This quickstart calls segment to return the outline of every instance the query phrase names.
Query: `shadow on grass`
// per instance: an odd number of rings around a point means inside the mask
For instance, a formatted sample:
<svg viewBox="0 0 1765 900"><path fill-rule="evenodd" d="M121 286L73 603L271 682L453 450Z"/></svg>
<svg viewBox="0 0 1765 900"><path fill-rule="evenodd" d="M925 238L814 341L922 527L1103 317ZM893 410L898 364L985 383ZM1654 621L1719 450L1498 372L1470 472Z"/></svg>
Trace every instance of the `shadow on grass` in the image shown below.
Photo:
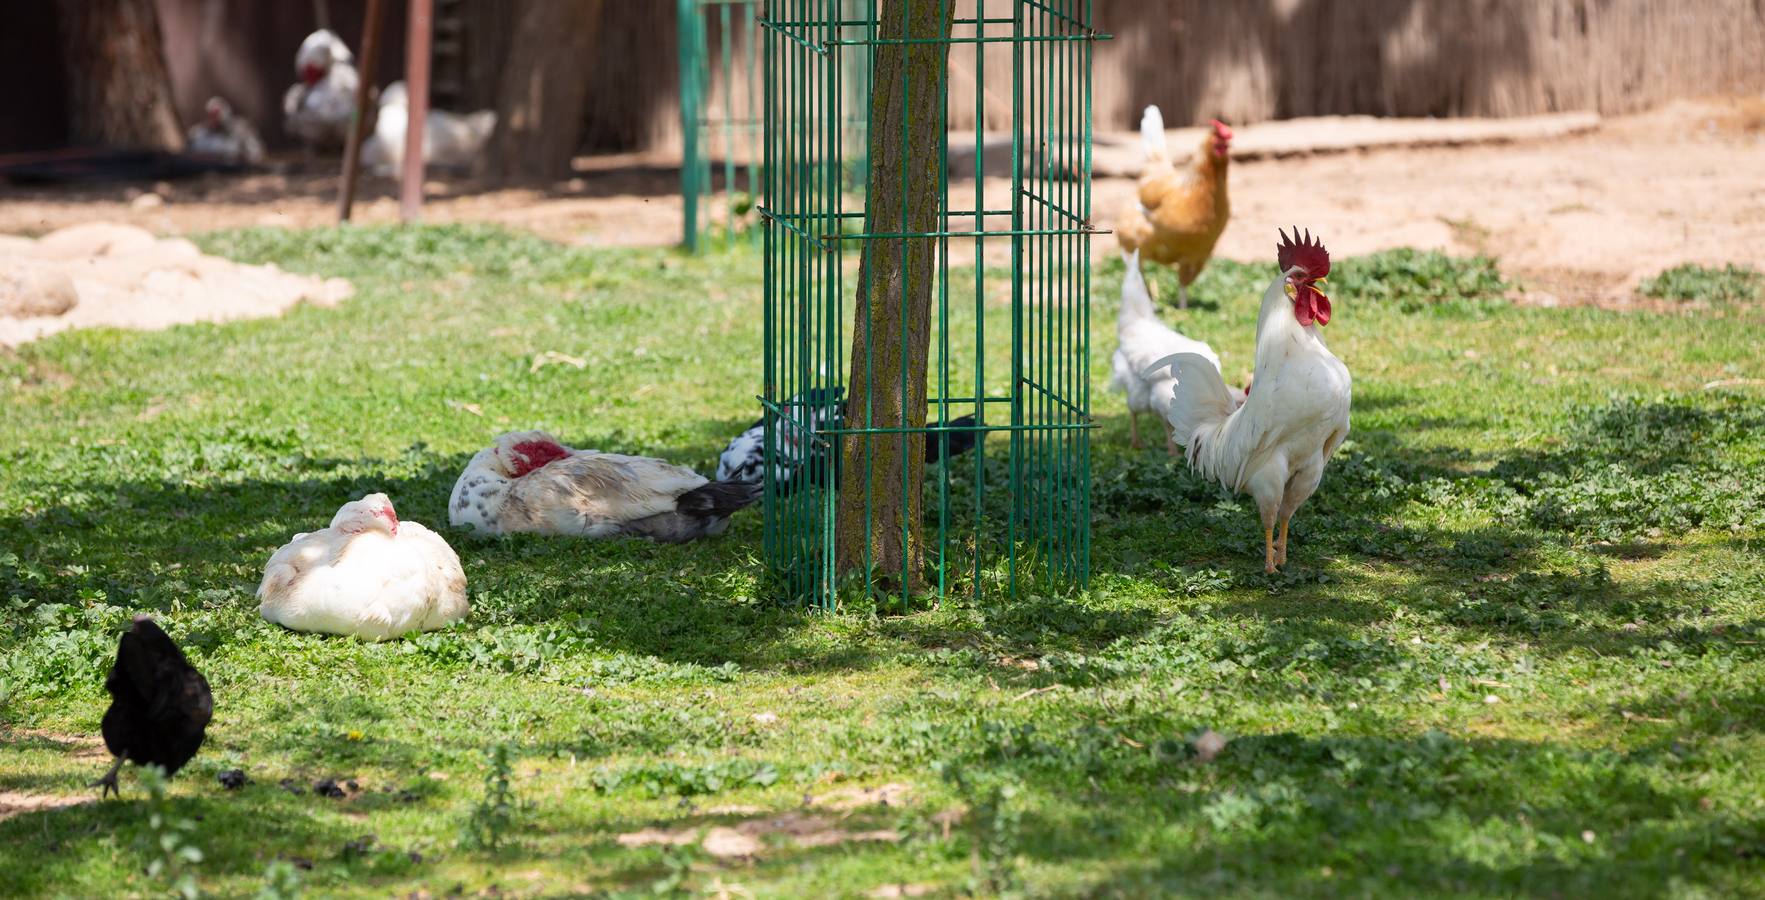
<svg viewBox="0 0 1765 900"><path fill-rule="evenodd" d="M1586 750L1552 742L1460 738L1429 732L1409 737L1307 736L1280 733L1240 736L1212 763L1151 758L1113 768L1111 785L1089 790L1034 758L1006 759L996 769L1015 772L1041 795L1067 798L1065 807L1026 819L1016 848L1024 857L1052 866L1090 858L1111 868L1104 881L1109 895L1141 896L1172 892L1377 894L1411 896L1461 892L1547 896L1630 895L1637 884L1681 881L1718 888L1748 871L1765 847L1765 830L1755 810L1710 815L1696 786L1662 786L1659 752ZM1142 851L1131 855L1102 835L1135 840Z"/></svg>
<svg viewBox="0 0 1765 900"><path fill-rule="evenodd" d="M1388 615L1381 603L1353 596L1370 590L1445 624L1523 639L1545 649L1642 646L1664 639L1660 629L1624 630L1625 622L1669 622L1699 585L1658 579L1615 582L1598 558L1577 550L1579 517L1562 519L1554 530L1527 524L1453 527L1426 513L1432 503L1471 508L1525 502L1533 483L1514 473L1575 473L1588 463L1633 467L1641 477L1664 463L1659 455L1627 453L1634 423L1657 444L1687 428L1698 434L1741 434L1756 425L1760 414L1747 407L1711 410L1667 403L1619 405L1593 416L1551 452L1515 453L1487 472L1467 472L1450 449L1409 452L1397 430L1356 435L1388 450L1345 454L1334 462L1319 493L1294 521L1292 564L1273 578L1259 571L1260 536L1248 501L1226 496L1175 460L1104 450L1094 464L1095 571L1128 590L1099 594L1028 593L1013 600L951 601L948 614L886 619L878 640L845 638L818 624L814 614L781 608L762 596L759 512L740 513L730 535L682 546L530 537L487 539L441 527L466 562L474 609L466 627L552 626L590 640L592 649L709 666L729 663L756 670L843 671L874 666L900 649L965 647L1022 658L1052 651L1094 652L1152 634L1169 615L1169 597L1231 592L1210 614L1281 620L1295 641L1337 637ZM203 480L158 480L82 485L74 498L0 520L0 532L21 535L14 564L0 564L0 588L32 605L100 599L113 607L166 614L199 606L224 618L196 639L210 653L238 640L239 625L255 621L254 591L264 559L294 532L322 526L341 502L377 489L391 494L405 518L441 526L448 492L467 455L436 455L419 446L393 459L289 459L239 475L222 471ZM579 446L621 447L617 434L562 434ZM703 452L700 447L626 448L677 459ZM1678 458L1719 462L1723 454L1694 445ZM44 491L66 496L66 486L42 485Z"/></svg>

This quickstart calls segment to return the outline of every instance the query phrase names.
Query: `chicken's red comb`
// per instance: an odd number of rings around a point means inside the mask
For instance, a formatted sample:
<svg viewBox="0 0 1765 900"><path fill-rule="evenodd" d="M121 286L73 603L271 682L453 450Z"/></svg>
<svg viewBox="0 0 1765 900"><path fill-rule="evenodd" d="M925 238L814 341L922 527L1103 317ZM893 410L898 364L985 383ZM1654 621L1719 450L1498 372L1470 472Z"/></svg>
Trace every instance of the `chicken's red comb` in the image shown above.
<svg viewBox="0 0 1765 900"><path fill-rule="evenodd" d="M1230 141L1234 136L1232 129L1225 123L1217 119L1211 119L1210 123L1217 138Z"/></svg>
<svg viewBox="0 0 1765 900"><path fill-rule="evenodd" d="M1284 230L1279 231L1283 240L1277 247L1279 268L1284 272L1297 265L1304 270L1308 278L1314 279L1326 277L1330 270L1329 254L1320 241L1309 234L1309 229L1302 234L1298 227L1294 226L1293 237L1289 237Z"/></svg>

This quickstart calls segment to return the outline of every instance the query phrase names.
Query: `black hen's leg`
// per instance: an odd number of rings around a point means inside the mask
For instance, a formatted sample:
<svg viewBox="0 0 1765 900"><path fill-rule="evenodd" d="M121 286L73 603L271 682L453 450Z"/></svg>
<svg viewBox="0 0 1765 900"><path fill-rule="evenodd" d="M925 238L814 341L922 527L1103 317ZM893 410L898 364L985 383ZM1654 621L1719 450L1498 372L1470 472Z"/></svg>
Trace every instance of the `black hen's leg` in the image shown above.
<svg viewBox="0 0 1765 900"><path fill-rule="evenodd" d="M115 759L114 763L105 776L93 782L89 786L102 786L101 799L113 794L120 798L120 790L118 784L118 774L127 757L119 754Z"/></svg>

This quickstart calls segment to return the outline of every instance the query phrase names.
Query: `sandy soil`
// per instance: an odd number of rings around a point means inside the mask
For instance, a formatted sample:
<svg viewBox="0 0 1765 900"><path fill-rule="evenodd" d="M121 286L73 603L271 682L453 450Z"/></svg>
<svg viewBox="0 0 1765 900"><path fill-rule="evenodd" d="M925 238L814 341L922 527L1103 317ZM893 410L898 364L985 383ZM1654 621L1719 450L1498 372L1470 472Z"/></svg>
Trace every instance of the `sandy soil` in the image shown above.
<svg viewBox="0 0 1765 900"><path fill-rule="evenodd" d="M1596 130L1565 136L1466 146L1363 150L1240 161L1232 171L1233 217L1217 253L1245 261L1268 258L1276 227L1298 223L1326 236L1333 253L1348 255L1405 245L1498 256L1508 274L1521 278L1534 302L1628 303L1639 280L1680 262L1765 264L1765 103L1751 100L1684 102L1648 114L1604 120ZM510 188L465 181L434 181L424 215L427 221L488 221L523 227L562 242L592 245L663 245L678 241L681 210L675 162L650 154L579 159L576 177L556 184ZM334 176L279 174L193 180L176 184L67 189L5 189L0 198L0 233L37 234L78 222L112 219L170 235L245 225L313 226L334 222ZM1095 222L1104 227L1131 197L1134 183L1126 177L1099 177L1095 187ZM369 180L358 208L358 222L393 221L397 210L389 182ZM1097 255L1114 253L1114 240L1094 241ZM1333 141L1326 121L1318 123L1320 146ZM973 187L958 184L952 190L967 196ZM987 184L991 196L1004 184Z"/></svg>
<svg viewBox="0 0 1765 900"><path fill-rule="evenodd" d="M331 306L353 294L352 286L341 278L321 279L281 271L275 265L247 265L203 254L192 242L178 237L160 238L136 226L93 221L58 229L36 240L0 235L0 347L16 345L71 328L107 326L152 330L182 323L273 316L302 301Z"/></svg>
<svg viewBox="0 0 1765 900"><path fill-rule="evenodd" d="M1598 131L1551 141L1297 157L1234 166L1231 185L1233 218L1216 251L1229 259L1269 259L1277 227L1298 224L1326 235L1333 254L1352 255L1403 245L1497 256L1505 272L1530 288L1532 302L1631 303L1637 282L1673 265L1741 263L1765 269L1765 104L1679 104L1644 115L1607 120ZM1132 200L1133 184L1122 178L1098 183L1096 208L1101 222Z"/></svg>

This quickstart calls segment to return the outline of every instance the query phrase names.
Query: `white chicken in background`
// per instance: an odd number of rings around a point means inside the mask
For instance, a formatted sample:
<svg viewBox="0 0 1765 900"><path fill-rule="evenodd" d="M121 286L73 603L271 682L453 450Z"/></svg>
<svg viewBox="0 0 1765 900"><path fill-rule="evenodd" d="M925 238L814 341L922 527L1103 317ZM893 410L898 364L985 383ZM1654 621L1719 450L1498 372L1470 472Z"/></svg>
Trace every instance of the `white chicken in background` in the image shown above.
<svg viewBox="0 0 1765 900"><path fill-rule="evenodd" d="M454 486L448 507L452 525L469 526L491 534L530 533L600 538L633 535L671 544L723 533L733 513L758 501L762 487L758 483L708 480L692 470L657 459L571 449L543 431L530 431L499 434L492 446L476 454Z"/></svg>
<svg viewBox="0 0 1765 900"><path fill-rule="evenodd" d="M343 505L325 530L297 535L270 558L257 593L260 613L267 621L298 631L351 635L370 640L385 640L413 631L435 630L464 618L468 611L465 576L458 556L442 537L417 522L401 522L386 494L375 493Z"/></svg>
<svg viewBox="0 0 1765 900"><path fill-rule="evenodd" d="M426 166L468 171L476 166L495 127L496 115L491 109L463 115L430 108L425 118L424 161ZM388 85L381 94L374 132L362 146L362 164L369 171L382 176L398 177L402 171L409 118L407 92L403 81Z"/></svg>
<svg viewBox="0 0 1765 900"><path fill-rule="evenodd" d="M1323 343L1319 330L1331 317L1330 300L1316 288L1330 272L1329 255L1320 242L1294 231L1297 242L1283 233L1277 253L1281 273L1265 292L1257 323L1254 391L1237 409L1211 360L1196 353L1180 353L1156 363L1155 368L1172 367L1178 375L1165 416L1177 442L1186 446L1188 463L1198 471L1237 493L1249 492L1256 502L1265 534L1265 571L1272 572L1287 560L1289 523L1296 510L1318 488L1325 464L1350 432L1351 377L1346 367Z"/></svg>
<svg viewBox="0 0 1765 900"><path fill-rule="evenodd" d="M286 130L307 145L309 150L329 150L341 147L345 143L355 108L359 77L353 63L353 55L336 34L326 29L320 29L307 37L300 46L295 59L295 70L300 82L288 88L283 105Z"/></svg>
<svg viewBox="0 0 1765 900"><path fill-rule="evenodd" d="M205 119L188 129L187 148L190 153L238 165L260 165L264 157L264 148L260 137L249 121L238 115L224 99L218 96L209 98L205 106Z"/></svg>
<svg viewBox="0 0 1765 900"><path fill-rule="evenodd" d="M1190 353L1202 357L1219 373L1219 358L1207 343L1186 337L1159 321L1142 271L1137 250L1124 256L1125 272L1117 324L1118 348L1112 358L1111 388L1125 392L1130 415L1130 437L1133 448L1143 447L1137 424L1138 415L1147 412L1162 413L1170 398L1177 376L1169 367L1156 367L1158 361L1180 353ZM1235 403L1242 403L1245 395L1236 388L1229 388ZM1178 444L1167 435L1167 449L1174 455Z"/></svg>

